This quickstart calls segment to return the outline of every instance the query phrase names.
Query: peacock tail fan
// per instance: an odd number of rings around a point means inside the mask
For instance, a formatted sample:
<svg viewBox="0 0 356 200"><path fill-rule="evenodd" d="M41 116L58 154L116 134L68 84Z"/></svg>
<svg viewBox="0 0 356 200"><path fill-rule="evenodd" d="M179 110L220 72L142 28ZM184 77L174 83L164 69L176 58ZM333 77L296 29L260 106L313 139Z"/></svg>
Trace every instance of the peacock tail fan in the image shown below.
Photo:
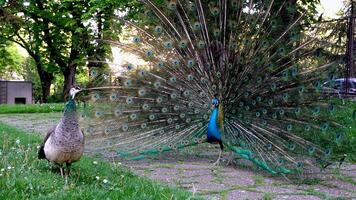
<svg viewBox="0 0 356 200"><path fill-rule="evenodd" d="M146 63L141 66L130 63L125 64L119 73L93 68L90 73L91 85L86 95L87 106L82 115L88 146L94 149L108 149L117 151L118 155L135 159L201 143L206 140L207 126L211 111L211 102L215 94L219 95L222 107L218 120L222 135L223 144L230 150L273 174L301 172L311 166L323 167L332 156L333 151L342 143L343 125L333 117L339 106L331 95L325 94L323 82L332 83L340 73L339 67L344 64L344 60L329 60L322 52L332 48L332 43L323 41L317 26L303 26L305 10L286 1L249 1L245 0L217 1L195 0L155 1L143 0L143 11L140 22L122 20L131 34L129 40L116 41L104 40L124 51L137 56Z"/></svg>

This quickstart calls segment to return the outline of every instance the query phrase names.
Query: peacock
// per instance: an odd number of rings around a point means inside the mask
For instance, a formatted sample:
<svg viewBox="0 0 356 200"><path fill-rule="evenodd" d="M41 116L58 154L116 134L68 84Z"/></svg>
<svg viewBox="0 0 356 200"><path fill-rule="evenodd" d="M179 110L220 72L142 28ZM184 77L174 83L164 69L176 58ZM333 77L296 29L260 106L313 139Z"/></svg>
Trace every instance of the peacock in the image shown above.
<svg viewBox="0 0 356 200"><path fill-rule="evenodd" d="M137 160L207 142L219 145L220 153L216 164L220 161L222 151L228 151L239 157L249 161L272 174L290 174L299 173L315 167L322 168L329 164L334 152L338 146L342 145L344 125L335 117L335 113L340 107L334 97L324 91L325 82L333 84L340 73L339 68L345 63L341 59L326 59L324 53L333 47L333 43L323 40L317 25L308 25L304 16L307 11L287 0L255 0L141 0L138 9L140 21L129 20L121 16L120 19L129 35L121 40L102 40L145 61L144 65L135 65L132 61L122 65L119 72L98 67L90 68L90 85L83 96L85 107L81 112L80 119L86 135L88 149L100 151L112 151L121 157ZM106 62L99 60L92 60L89 62Z"/></svg>
<svg viewBox="0 0 356 200"><path fill-rule="evenodd" d="M73 87L70 91L70 96L68 101L65 106L64 113L59 124L50 129L45 137L43 142L40 146L38 153L38 159L46 159L51 162L59 166L61 175L67 179L70 172L70 168L72 163L78 161L81 157L84 151L84 136L79 126L76 103L74 99L76 94L82 90L77 87ZM66 165L67 170L65 173L62 166Z"/></svg>

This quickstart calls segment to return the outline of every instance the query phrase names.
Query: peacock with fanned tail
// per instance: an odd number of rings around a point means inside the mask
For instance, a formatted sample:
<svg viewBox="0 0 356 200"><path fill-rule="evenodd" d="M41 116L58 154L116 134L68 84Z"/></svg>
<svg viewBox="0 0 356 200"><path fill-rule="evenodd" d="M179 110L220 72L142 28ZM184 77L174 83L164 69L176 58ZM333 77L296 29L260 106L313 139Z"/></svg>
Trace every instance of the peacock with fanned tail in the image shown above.
<svg viewBox="0 0 356 200"><path fill-rule="evenodd" d="M323 82L333 83L338 73L338 67L344 62L338 60L328 61L323 55L323 51L333 45L318 38L318 27L303 27L305 11L288 1L268 0L264 1L232 0L209 1L205 0L188 1L184 0L163 1L143 0L141 22L134 22L121 19L131 34L130 41L105 41L137 56L147 63L143 66L136 66L131 63L125 63L123 72L117 73L98 68L90 68L91 86L87 91L86 106L81 117L85 129L88 148L116 151L117 155L135 160L162 153L206 142L220 144L221 151L228 150L273 174L286 174L303 171L311 166L324 166L328 164L334 150L342 141L342 125L333 116L338 107L331 96L324 93ZM321 147L314 143L325 144Z"/></svg>

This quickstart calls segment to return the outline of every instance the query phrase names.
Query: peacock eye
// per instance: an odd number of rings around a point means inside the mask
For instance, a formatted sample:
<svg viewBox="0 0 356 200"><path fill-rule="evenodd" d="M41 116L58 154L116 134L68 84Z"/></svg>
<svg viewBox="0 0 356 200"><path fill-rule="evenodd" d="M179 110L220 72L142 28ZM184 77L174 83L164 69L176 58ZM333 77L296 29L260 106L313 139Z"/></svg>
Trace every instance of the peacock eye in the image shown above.
<svg viewBox="0 0 356 200"><path fill-rule="evenodd" d="M128 70L132 70L134 68L132 64L127 64L126 67Z"/></svg>
<svg viewBox="0 0 356 200"><path fill-rule="evenodd" d="M309 147L308 150L309 155L315 154L314 153L316 149L313 145L312 147Z"/></svg>
<svg viewBox="0 0 356 200"><path fill-rule="evenodd" d="M151 121L155 119L155 115L154 114L150 114L149 116L149 120L151 120Z"/></svg>
<svg viewBox="0 0 356 200"><path fill-rule="evenodd" d="M172 99L176 99L177 97L177 93L173 93L171 94L170 95L171 100Z"/></svg>
<svg viewBox="0 0 356 200"><path fill-rule="evenodd" d="M172 77L169 79L171 83L176 83L176 79L177 81L176 77Z"/></svg>
<svg viewBox="0 0 356 200"><path fill-rule="evenodd" d="M201 23L199 22L195 22L193 25L195 31L201 30Z"/></svg>
<svg viewBox="0 0 356 200"><path fill-rule="evenodd" d="M185 40L183 40L179 42L179 46L182 50L183 49L187 47L187 41Z"/></svg>
<svg viewBox="0 0 356 200"><path fill-rule="evenodd" d="M175 59L172 61L172 65L175 67L178 67L180 64L180 60Z"/></svg>
<svg viewBox="0 0 356 200"><path fill-rule="evenodd" d="M142 109L144 110L148 110L149 109L149 105L145 103L145 104L142 105Z"/></svg>
<svg viewBox="0 0 356 200"><path fill-rule="evenodd" d="M203 41L199 41L197 45L198 48L201 49L205 48L205 42Z"/></svg>
<svg viewBox="0 0 356 200"><path fill-rule="evenodd" d="M162 26L156 26L154 30L155 30L156 33L162 33L163 29Z"/></svg>
<svg viewBox="0 0 356 200"><path fill-rule="evenodd" d="M158 62L157 65L159 68L163 68L165 66L164 62Z"/></svg>
<svg viewBox="0 0 356 200"><path fill-rule="evenodd" d="M154 83L154 87L157 89L159 89L161 87L161 83L157 81L157 82Z"/></svg>
<svg viewBox="0 0 356 200"><path fill-rule="evenodd" d="M149 50L145 52L147 58L152 58L154 54L153 51Z"/></svg>
<svg viewBox="0 0 356 200"><path fill-rule="evenodd" d="M136 44L141 42L141 38L139 37L134 37L133 40L134 44L135 42Z"/></svg>
<svg viewBox="0 0 356 200"><path fill-rule="evenodd" d="M177 6L176 2L172 1L168 3L168 9L172 10L176 10Z"/></svg>
<svg viewBox="0 0 356 200"><path fill-rule="evenodd" d="M189 68L190 67L193 67L195 65L195 61L193 60L188 60L187 64Z"/></svg>
<svg viewBox="0 0 356 200"><path fill-rule="evenodd" d="M143 129L147 128L147 124L146 123L142 123L141 126L142 130Z"/></svg>
<svg viewBox="0 0 356 200"><path fill-rule="evenodd" d="M98 74L97 70L96 69L92 69L90 72L91 77L95 78Z"/></svg>
<svg viewBox="0 0 356 200"><path fill-rule="evenodd" d="M178 116L182 119L185 118L186 114L185 116L185 113L182 113Z"/></svg>
<svg viewBox="0 0 356 200"><path fill-rule="evenodd" d="M125 133L127 131L129 127L127 126L129 125L126 124L122 125L122 129Z"/></svg>
<svg viewBox="0 0 356 200"><path fill-rule="evenodd" d="M170 41L166 41L168 42L164 42L164 47L167 49L172 49L173 47L173 43Z"/></svg>
<svg viewBox="0 0 356 200"><path fill-rule="evenodd" d="M161 103L163 101L162 97L157 97L156 100L157 103Z"/></svg>
<svg viewBox="0 0 356 200"><path fill-rule="evenodd" d="M194 3L190 2L189 5L189 10L191 11L195 11L196 9L196 5Z"/></svg>

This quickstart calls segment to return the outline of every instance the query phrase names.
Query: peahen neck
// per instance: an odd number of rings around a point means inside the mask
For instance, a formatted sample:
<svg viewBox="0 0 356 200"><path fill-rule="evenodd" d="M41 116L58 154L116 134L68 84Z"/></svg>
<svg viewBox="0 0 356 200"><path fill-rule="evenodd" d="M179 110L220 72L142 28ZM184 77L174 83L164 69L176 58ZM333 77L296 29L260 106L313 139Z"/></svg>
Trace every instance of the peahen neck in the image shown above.
<svg viewBox="0 0 356 200"><path fill-rule="evenodd" d="M68 100L65 106L64 113L64 114L69 113L77 112L76 111L76 104L74 99L72 98L69 99L71 100Z"/></svg>
<svg viewBox="0 0 356 200"><path fill-rule="evenodd" d="M76 109L76 105L75 100L71 98L66 104L65 107L63 116L59 125L60 125L65 132L72 132L78 129L79 125L78 124L78 119ZM73 131L68 131L68 130L72 130Z"/></svg>

